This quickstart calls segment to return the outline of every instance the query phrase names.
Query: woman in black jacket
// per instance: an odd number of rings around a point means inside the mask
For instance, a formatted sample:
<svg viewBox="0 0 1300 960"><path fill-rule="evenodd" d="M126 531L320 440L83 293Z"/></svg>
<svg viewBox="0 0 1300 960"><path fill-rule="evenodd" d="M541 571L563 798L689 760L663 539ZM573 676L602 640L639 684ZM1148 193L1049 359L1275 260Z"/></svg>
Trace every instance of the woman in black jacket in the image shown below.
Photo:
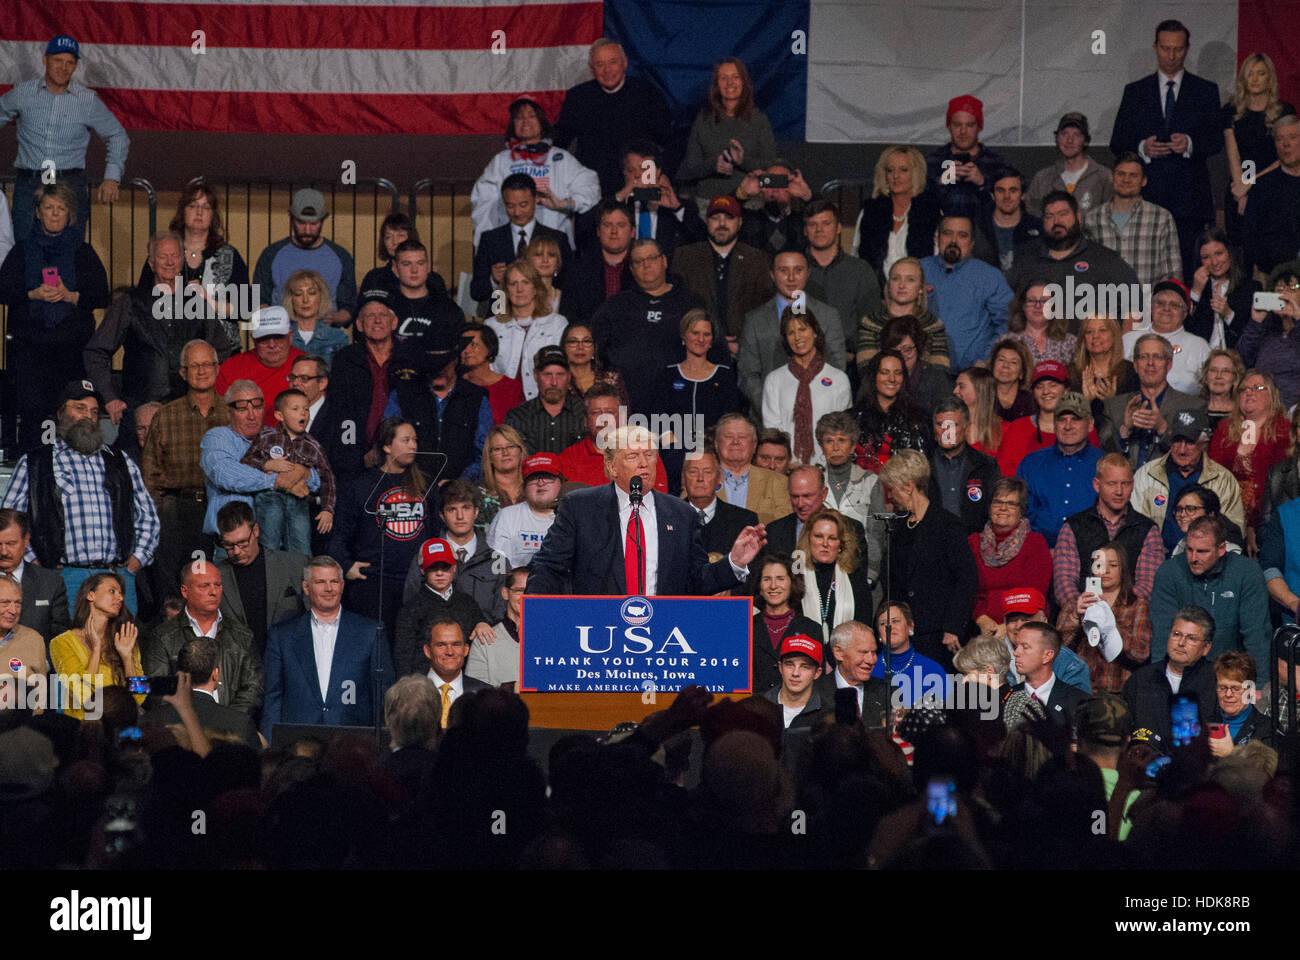
<svg viewBox="0 0 1300 960"><path fill-rule="evenodd" d="M912 639L915 648L950 671L953 654L960 648L972 616L978 583L978 573L961 520L931 502L926 495L930 474L928 459L916 451L905 450L895 453L879 474L893 503L909 513L905 521L891 523L890 597L905 601L913 608L915 633Z"/></svg>
<svg viewBox="0 0 1300 960"><path fill-rule="evenodd" d="M883 283L890 266L904 255L921 259L933 253L934 236L940 220L939 198L926 190L926 166L924 156L915 148L896 145L885 148L874 168L872 197L864 205L858 227L858 255L872 266ZM895 255L891 255L891 240Z"/></svg>
<svg viewBox="0 0 1300 960"><path fill-rule="evenodd" d="M804 579L793 572L791 558L782 554L767 554L754 567L759 575L752 578L752 593L755 610L753 617L751 666L752 672L752 693L756 696L780 686L779 651L782 640L793 635L802 634L820 642L821 628L817 622L799 613L804 591Z"/></svg>
<svg viewBox="0 0 1300 960"><path fill-rule="evenodd" d="M36 222L26 239L18 242L10 251L0 269L0 302L8 306L8 358L6 364L20 421L19 444L22 451L34 449L40 442L42 420L55 414L59 396L69 381L84 378L82 352L95 328L93 312L110 304L106 270L91 246L83 241L83 229L79 226L76 193L64 183L41 185L35 197Z"/></svg>
<svg viewBox="0 0 1300 960"><path fill-rule="evenodd" d="M859 397L856 407L861 431L859 465L877 472L894 450L911 449L926 453L930 445L932 430L929 416L917 406L910 393L905 360L897 350L889 349L876 354L867 365L859 390Z"/></svg>
<svg viewBox="0 0 1300 960"><path fill-rule="evenodd" d="M1200 265L1194 274L1191 292L1194 306L1184 323L1184 328L1208 341L1211 347L1235 348L1238 340L1250 321L1254 293L1259 290L1259 285L1248 275L1244 275L1230 246L1225 231L1210 226L1202 233L1198 243Z"/></svg>

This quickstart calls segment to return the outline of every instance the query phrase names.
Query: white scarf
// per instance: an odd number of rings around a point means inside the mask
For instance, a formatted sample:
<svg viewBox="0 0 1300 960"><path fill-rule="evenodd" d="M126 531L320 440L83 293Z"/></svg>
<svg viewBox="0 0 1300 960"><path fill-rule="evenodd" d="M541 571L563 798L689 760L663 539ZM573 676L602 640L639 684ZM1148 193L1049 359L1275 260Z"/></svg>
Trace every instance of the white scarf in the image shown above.
<svg viewBox="0 0 1300 960"><path fill-rule="evenodd" d="M855 619L855 607L853 593L847 573L836 564L832 575L831 588L835 594L835 608L833 612L833 623L828 624L822 620L821 607L821 598L818 588L815 571L812 565L805 567L803 574L805 590L802 606L804 615L817 622L822 623L824 643L830 644L830 630L842 623Z"/></svg>

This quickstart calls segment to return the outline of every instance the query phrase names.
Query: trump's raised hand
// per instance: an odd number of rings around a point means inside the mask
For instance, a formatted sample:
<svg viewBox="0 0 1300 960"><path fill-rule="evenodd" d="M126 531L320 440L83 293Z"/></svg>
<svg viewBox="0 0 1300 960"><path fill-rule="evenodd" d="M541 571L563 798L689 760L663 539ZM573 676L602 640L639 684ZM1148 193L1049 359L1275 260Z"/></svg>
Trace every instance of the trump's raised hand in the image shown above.
<svg viewBox="0 0 1300 960"><path fill-rule="evenodd" d="M730 559L737 567L746 567L761 551L767 542L765 528L763 524L746 527L737 537L730 554Z"/></svg>

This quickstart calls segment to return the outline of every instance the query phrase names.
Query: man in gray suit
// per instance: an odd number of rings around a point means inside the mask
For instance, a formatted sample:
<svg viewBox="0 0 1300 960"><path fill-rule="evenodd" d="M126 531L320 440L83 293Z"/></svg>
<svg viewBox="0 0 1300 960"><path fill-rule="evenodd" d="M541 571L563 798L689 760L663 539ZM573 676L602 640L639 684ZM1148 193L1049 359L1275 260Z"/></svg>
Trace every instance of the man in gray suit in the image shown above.
<svg viewBox="0 0 1300 960"><path fill-rule="evenodd" d="M1172 440L1171 430L1179 413L1204 410L1204 403L1199 397L1180 392L1168 384L1167 376L1173 365L1174 349L1169 340L1157 333L1145 333L1134 343L1133 364L1141 386L1138 391L1113 396L1104 402L1105 422L1097 425L1103 449L1124 454L1135 469L1168 453Z"/></svg>
<svg viewBox="0 0 1300 960"><path fill-rule="evenodd" d="M57 571L46 570L24 559L30 544L30 529L27 514L22 511L6 508L0 510L0 577L12 578L22 586L23 603L18 625L28 627L41 635L48 649L49 640L70 629L70 610L64 581Z"/></svg>
<svg viewBox="0 0 1300 960"><path fill-rule="evenodd" d="M268 626L303 614L305 609L302 590L302 571L308 559L305 555L286 551L260 549L258 528L251 506L241 501L232 501L218 511L217 522L220 546L226 551L226 558L217 563L224 585L220 609L223 615L245 625L252 631L254 651L259 662L264 657Z"/></svg>
<svg viewBox="0 0 1300 960"><path fill-rule="evenodd" d="M780 317L787 307L794 305L796 312L811 313L816 317L826 335L825 363L842 371L847 371L845 343L851 338L838 311L829 305L805 294L809 273L808 263L804 254L796 251L784 251L774 258L771 274L777 293L772 299L747 313L740 339L738 366L739 386L754 410L760 410L764 378L770 373L789 361L780 341ZM801 295L805 297L802 311L797 298ZM850 319L855 328L852 333L856 335L856 320Z"/></svg>

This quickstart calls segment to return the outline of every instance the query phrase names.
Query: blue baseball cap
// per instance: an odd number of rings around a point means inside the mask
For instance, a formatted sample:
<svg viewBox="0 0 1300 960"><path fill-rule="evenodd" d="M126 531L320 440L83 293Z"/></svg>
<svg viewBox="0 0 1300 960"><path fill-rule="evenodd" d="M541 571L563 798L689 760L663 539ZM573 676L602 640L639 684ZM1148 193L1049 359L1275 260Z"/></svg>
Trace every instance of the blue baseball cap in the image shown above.
<svg viewBox="0 0 1300 960"><path fill-rule="evenodd" d="M47 45L45 55L70 54L79 61L79 46L77 41L69 35L59 35L52 38Z"/></svg>

